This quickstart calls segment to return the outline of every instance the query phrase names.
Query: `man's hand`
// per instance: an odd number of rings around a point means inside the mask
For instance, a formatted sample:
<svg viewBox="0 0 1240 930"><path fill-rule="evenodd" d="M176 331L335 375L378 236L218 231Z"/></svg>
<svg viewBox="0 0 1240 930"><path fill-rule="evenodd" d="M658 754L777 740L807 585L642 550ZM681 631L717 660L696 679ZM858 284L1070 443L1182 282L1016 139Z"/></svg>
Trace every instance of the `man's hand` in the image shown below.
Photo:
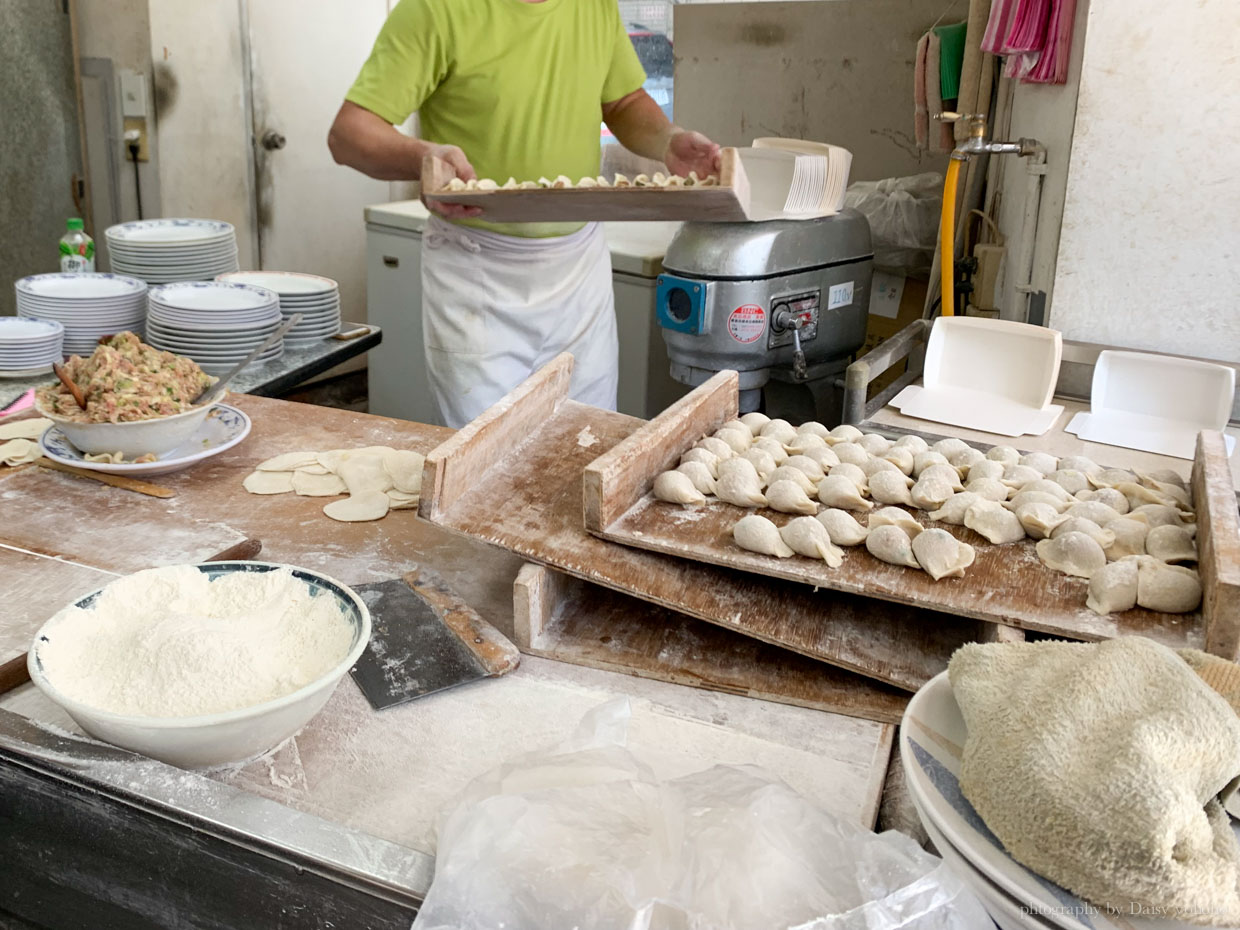
<svg viewBox="0 0 1240 930"><path fill-rule="evenodd" d="M476 173L464 153L458 146L438 144L428 144L425 152L425 156L436 156L449 164L453 169L456 177L465 182L476 178ZM482 214L482 208L444 202L429 202L423 196L423 202L428 209L446 218L476 217Z"/></svg>
<svg viewBox="0 0 1240 930"><path fill-rule="evenodd" d="M673 175L688 176L691 171L695 171L699 177L717 175L720 169L720 146L701 133L679 129L670 137L663 160Z"/></svg>

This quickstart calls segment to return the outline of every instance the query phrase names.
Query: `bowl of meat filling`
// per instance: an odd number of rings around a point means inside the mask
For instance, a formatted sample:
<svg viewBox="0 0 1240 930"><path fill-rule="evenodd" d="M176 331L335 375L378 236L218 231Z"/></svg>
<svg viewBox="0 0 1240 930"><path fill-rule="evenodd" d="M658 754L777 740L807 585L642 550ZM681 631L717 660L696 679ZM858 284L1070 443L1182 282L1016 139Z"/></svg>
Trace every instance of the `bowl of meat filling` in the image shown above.
<svg viewBox="0 0 1240 930"><path fill-rule="evenodd" d="M85 454L119 453L127 461L156 457L181 445L199 429L213 405L192 405L192 401L217 380L188 358L152 348L131 332L122 332L101 343L89 357L71 356L62 366L87 400L83 410L66 387L59 382L38 389L35 404L40 413L54 421L70 443Z"/></svg>

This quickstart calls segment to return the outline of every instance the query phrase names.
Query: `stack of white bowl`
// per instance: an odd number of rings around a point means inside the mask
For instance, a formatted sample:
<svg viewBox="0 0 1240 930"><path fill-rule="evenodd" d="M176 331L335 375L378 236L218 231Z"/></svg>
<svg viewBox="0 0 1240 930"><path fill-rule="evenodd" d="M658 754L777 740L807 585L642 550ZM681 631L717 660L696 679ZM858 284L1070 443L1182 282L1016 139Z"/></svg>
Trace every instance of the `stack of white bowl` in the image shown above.
<svg viewBox="0 0 1240 930"><path fill-rule="evenodd" d="M217 275L237 270L239 266L234 227L230 223L215 220L167 218L122 223L108 228L105 234L112 271L134 276L152 284L212 279Z"/></svg>
<svg viewBox="0 0 1240 930"><path fill-rule="evenodd" d="M64 331L63 325L59 322L11 317L0 317L0 377L31 377L49 372L52 364L61 361L63 354L62 346Z"/></svg>
<svg viewBox="0 0 1240 930"><path fill-rule="evenodd" d="M87 356L92 353L100 337L128 330L142 334L147 305L147 285L141 280L120 275L96 273L48 273L19 279L15 284L17 315L23 317L58 321L64 325L63 349L66 353Z"/></svg>
<svg viewBox="0 0 1240 930"><path fill-rule="evenodd" d="M278 295L272 291L250 285L228 282L184 282L151 288L147 327L147 342L154 347L191 358L210 374L224 373L260 344L283 323ZM270 361L280 357L284 350L283 342L279 341L259 356L256 362Z"/></svg>
<svg viewBox="0 0 1240 930"><path fill-rule="evenodd" d="M297 313L302 315L302 320L284 337L286 344L306 344L322 340L338 332L340 324L340 303L338 283L330 278L304 273L273 271L244 271L221 275L216 279L254 285L274 291L279 295L281 311L286 319Z"/></svg>

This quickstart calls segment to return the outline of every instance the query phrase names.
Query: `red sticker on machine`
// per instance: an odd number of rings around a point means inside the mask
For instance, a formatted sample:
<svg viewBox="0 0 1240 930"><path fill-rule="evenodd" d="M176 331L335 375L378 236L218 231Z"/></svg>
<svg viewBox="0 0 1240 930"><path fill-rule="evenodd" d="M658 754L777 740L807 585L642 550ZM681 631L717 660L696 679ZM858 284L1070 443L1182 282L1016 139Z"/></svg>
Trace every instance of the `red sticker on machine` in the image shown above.
<svg viewBox="0 0 1240 930"><path fill-rule="evenodd" d="M752 343L761 338L765 331L766 325L766 314L763 308L757 305L749 304L738 307L731 312L728 319L728 332L735 341L744 344Z"/></svg>

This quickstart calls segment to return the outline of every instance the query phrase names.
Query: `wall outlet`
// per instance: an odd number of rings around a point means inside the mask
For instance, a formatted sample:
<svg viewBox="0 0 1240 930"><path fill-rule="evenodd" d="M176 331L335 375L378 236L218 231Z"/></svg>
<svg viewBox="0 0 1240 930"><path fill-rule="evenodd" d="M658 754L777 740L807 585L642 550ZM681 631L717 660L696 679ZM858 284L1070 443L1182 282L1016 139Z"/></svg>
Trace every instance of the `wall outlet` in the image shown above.
<svg viewBox="0 0 1240 930"><path fill-rule="evenodd" d="M138 152L138 162L149 162L150 158L148 144L147 120L145 118L127 117L123 121L122 148L123 146L122 156L125 161L132 161L129 149L129 139L132 138L131 133L136 132L138 135L137 139L139 147Z"/></svg>
<svg viewBox="0 0 1240 930"><path fill-rule="evenodd" d="M974 249L974 256L978 264L973 280L974 289L970 300L978 310L991 311L999 309L996 295L999 273L1005 252L1005 246L994 244L977 244Z"/></svg>

